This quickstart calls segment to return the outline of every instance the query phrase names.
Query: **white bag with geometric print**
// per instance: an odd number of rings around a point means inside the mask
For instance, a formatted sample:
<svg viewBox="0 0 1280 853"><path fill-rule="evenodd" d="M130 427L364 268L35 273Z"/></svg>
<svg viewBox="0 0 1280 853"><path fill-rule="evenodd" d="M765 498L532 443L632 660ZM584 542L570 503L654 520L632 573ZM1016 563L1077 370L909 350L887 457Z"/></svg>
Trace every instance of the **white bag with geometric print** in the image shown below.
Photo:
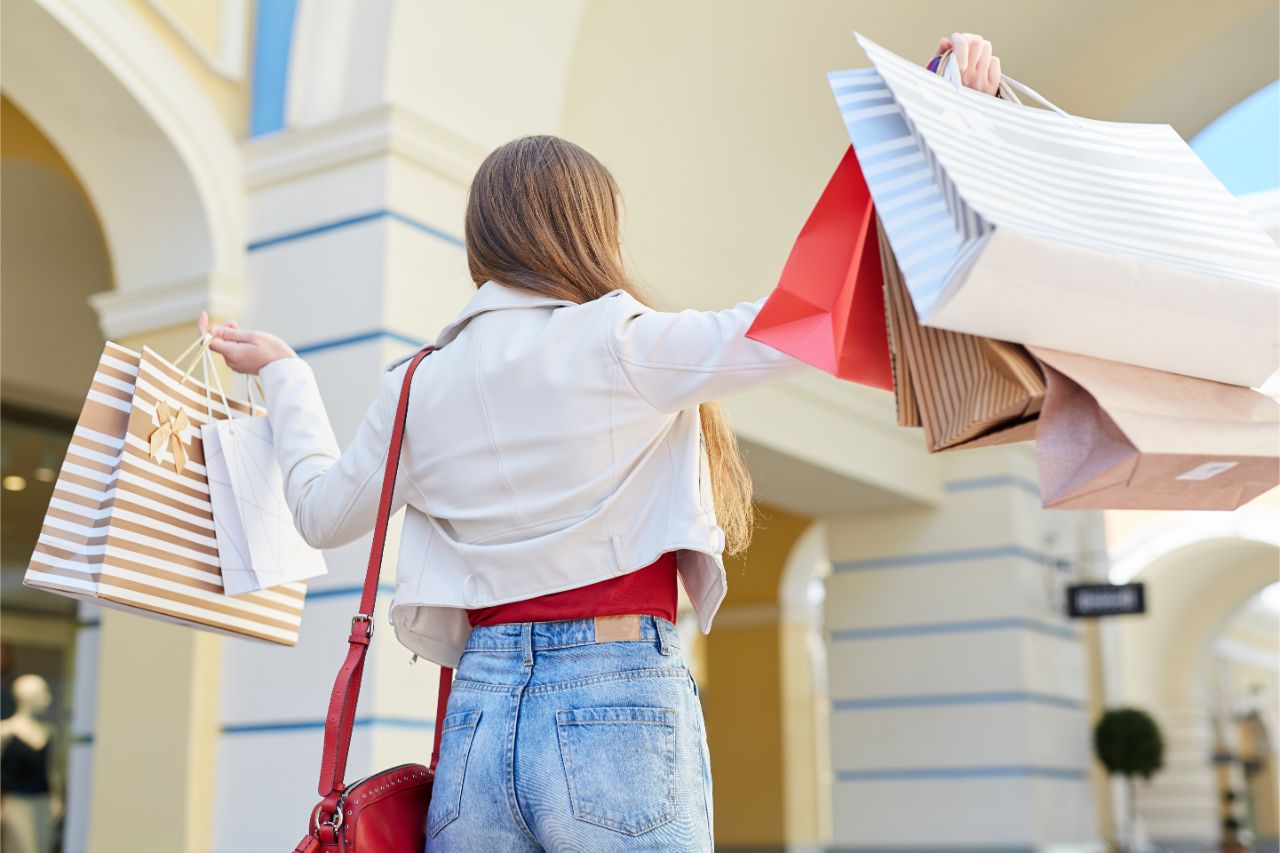
<svg viewBox="0 0 1280 853"><path fill-rule="evenodd" d="M233 596L327 574L322 552L307 545L298 532L284 497L283 478L275 458L271 427L263 409L255 406L255 413L264 412L263 416L232 416L224 420L210 421L202 430L213 514L225 593Z"/></svg>

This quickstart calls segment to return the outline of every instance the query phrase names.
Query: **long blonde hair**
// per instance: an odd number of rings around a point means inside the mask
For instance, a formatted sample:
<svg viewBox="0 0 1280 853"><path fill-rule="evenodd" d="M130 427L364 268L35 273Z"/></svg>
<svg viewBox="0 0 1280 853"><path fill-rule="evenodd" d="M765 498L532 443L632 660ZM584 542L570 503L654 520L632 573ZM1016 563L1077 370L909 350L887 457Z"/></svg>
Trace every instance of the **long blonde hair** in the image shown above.
<svg viewBox="0 0 1280 853"><path fill-rule="evenodd" d="M627 277L620 252L619 190L613 176L595 157L576 144L549 134L522 137L497 148L483 161L471 184L465 218L465 243L470 274L477 287L489 280L578 303L588 302L620 288L647 305L640 288ZM753 517L751 478L720 406L715 401L699 404L700 423L706 444L717 521L725 533L727 551L734 555L745 550L750 540Z"/></svg>

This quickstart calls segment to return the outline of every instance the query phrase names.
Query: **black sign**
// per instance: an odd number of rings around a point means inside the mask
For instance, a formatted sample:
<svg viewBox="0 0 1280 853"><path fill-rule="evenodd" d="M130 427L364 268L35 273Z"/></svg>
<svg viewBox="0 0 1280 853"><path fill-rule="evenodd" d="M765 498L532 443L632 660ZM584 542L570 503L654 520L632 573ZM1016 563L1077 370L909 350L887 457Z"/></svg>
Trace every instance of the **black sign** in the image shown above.
<svg viewBox="0 0 1280 853"><path fill-rule="evenodd" d="M1088 618L1093 617L1145 613L1145 601L1144 586L1141 582L1121 585L1105 584L1072 585L1067 588L1068 616L1075 618Z"/></svg>

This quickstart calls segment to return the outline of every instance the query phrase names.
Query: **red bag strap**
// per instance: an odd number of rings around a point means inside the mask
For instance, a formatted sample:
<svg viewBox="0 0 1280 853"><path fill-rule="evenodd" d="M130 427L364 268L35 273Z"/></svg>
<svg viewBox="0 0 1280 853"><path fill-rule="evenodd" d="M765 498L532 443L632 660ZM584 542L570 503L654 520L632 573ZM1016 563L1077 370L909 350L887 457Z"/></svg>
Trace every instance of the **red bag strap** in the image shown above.
<svg viewBox="0 0 1280 853"><path fill-rule="evenodd" d="M358 613L352 618L348 652L335 681L326 718L324 744L318 790L322 797L335 799L342 788L366 654L373 630L373 613L402 444L412 378L421 361L436 348L430 345L417 352L410 362L404 377L391 435L376 523ZM452 682L452 669L441 667L431 767L434 772L439 756L443 721Z"/></svg>

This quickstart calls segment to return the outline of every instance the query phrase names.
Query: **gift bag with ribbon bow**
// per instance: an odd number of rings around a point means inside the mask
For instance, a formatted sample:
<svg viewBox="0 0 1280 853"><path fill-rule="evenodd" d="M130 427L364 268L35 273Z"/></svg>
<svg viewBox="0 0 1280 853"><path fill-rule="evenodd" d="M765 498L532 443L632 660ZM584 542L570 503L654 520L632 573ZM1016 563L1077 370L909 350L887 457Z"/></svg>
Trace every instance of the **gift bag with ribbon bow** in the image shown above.
<svg viewBox="0 0 1280 853"><path fill-rule="evenodd" d="M267 591L231 596L224 591L201 435L202 425L228 416L228 409L247 414L253 410L246 401L226 400L215 406L207 381L209 336L202 336L172 363L145 346L141 353L108 342L101 357L59 475L38 541L23 581L25 585L188 626L283 645L296 645L305 595L305 583L282 584ZM191 375L197 364L204 368L205 383Z"/></svg>

